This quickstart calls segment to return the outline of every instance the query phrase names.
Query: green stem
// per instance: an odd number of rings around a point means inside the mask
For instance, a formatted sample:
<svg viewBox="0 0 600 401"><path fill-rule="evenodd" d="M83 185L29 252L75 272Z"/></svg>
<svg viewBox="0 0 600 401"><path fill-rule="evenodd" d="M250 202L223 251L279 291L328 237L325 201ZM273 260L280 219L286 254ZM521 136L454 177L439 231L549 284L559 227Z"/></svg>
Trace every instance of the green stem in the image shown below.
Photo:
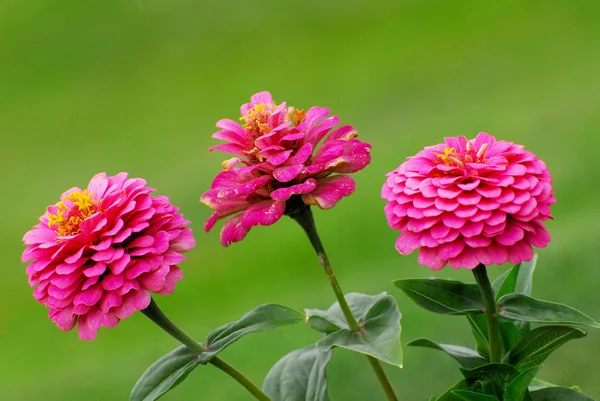
<svg viewBox="0 0 600 401"><path fill-rule="evenodd" d="M150 305L145 309L140 311L170 335L195 352L199 354L205 351L205 347L187 334L172 322L160 309L152 298ZM270 401L270 398L259 388L238 370L215 355L209 362L211 364L224 372L235 380L240 384L258 400L263 401Z"/></svg>
<svg viewBox="0 0 600 401"><path fill-rule="evenodd" d="M500 362L501 356L501 348L499 326L497 315L494 291L488 278L486 266L480 263L473 271L476 280L485 305L485 314L488 326L489 349L490 361L491 363Z"/></svg>
<svg viewBox="0 0 600 401"><path fill-rule="evenodd" d="M304 230L317 254L319 261L323 268L350 329L353 333L358 333L361 329L350 308L343 294L343 292L336 278L316 229L313 215L309 206L303 204L287 212L287 214L297 222ZM381 365L377 359L367 354L367 358L379 381L389 401L396 401L398 400L390 383Z"/></svg>

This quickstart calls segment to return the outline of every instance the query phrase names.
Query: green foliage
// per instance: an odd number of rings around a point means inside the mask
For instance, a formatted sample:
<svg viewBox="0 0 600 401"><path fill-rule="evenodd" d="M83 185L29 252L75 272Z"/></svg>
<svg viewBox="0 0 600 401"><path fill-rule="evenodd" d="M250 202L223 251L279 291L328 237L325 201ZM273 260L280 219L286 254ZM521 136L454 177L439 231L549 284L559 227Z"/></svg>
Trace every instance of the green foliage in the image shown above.
<svg viewBox="0 0 600 401"><path fill-rule="evenodd" d="M266 304L260 306L249 312L237 321L226 324L218 328L209 334L205 344L207 351L202 353L198 358L200 363L206 364L216 355L245 335L255 332L270 330L277 327L299 323L305 319L302 313L293 309L281 305L271 304Z"/></svg>
<svg viewBox="0 0 600 401"><path fill-rule="evenodd" d="M424 338L420 338L407 343L407 346L414 346L430 348L440 350L444 352L456 360L463 367L469 369L484 365L488 363L487 359L483 357L476 351L469 348L456 345L437 343L431 340Z"/></svg>
<svg viewBox="0 0 600 401"><path fill-rule="evenodd" d="M189 349L185 346L181 346L163 357L149 367L139 379L131 393L131 401L151 401L157 399L176 386L186 378L188 374L200 364L206 364L219 353L245 335L255 332L269 330L281 326L297 323L303 321L303 313L284 306L273 304L266 304L259 306L246 314L240 319L222 326L210 333L205 344L206 351L199 354Z"/></svg>
<svg viewBox="0 0 600 401"><path fill-rule="evenodd" d="M529 388L529 390L532 391L538 390L550 387L560 387L559 385L555 384L542 380L538 378L536 378L530 383Z"/></svg>
<svg viewBox="0 0 600 401"><path fill-rule="evenodd" d="M555 350L570 340L584 337L586 332L577 328L565 326L544 326L535 329L524 335L520 342L515 345L505 357L505 361L521 370L522 369L537 366L544 362L547 357Z"/></svg>
<svg viewBox="0 0 600 401"><path fill-rule="evenodd" d="M327 390L327 386L326 367L332 355L332 351L320 351L313 345L308 347L290 352L276 363L269 372L265 380L263 387L263 391L274 401L329 401Z"/></svg>
<svg viewBox="0 0 600 401"><path fill-rule="evenodd" d="M462 399L453 393L454 391L459 390L470 389L469 385L465 379L462 379L443 393L443 394L438 397L432 397L433 401L459 401Z"/></svg>
<svg viewBox="0 0 600 401"><path fill-rule="evenodd" d="M497 397L493 395L488 395L476 392L469 390L456 390L451 392L460 399L467 401L500 401Z"/></svg>
<svg viewBox="0 0 600 401"><path fill-rule="evenodd" d="M465 284L459 281L433 278L427 279L403 279L393 281L393 284L401 290L419 306L429 311L442 314L459 315L483 313L484 307L483 301L478 289L477 285L469 284Z"/></svg>
<svg viewBox="0 0 600 401"><path fill-rule="evenodd" d="M584 337L586 333L582 329L563 325L578 324L593 327L600 327L592 318L569 306L537 299L530 297L537 256L530 262L519 264L499 276L492 285L497 305L494 314L504 319L499 321L498 328L502 341L502 363L489 363L489 344L488 323L486 317L478 311L466 314L478 351L454 345L439 344L427 339L412 340L408 345L432 348L444 351L459 362L465 379L434 400L484 400L527 401L559 399L573 394L574 390L554 385L535 378L542 364L552 352L572 339ZM468 285L456 282L445 286L439 298L434 298L435 291L423 284L423 280L399 280L396 284L418 304L429 310L444 313L465 310L465 298L473 300L476 296L463 297ZM530 329L529 322L555 323L555 325ZM574 399L588 399L579 392ZM434 286L443 287L437 281Z"/></svg>
<svg viewBox="0 0 600 401"><path fill-rule="evenodd" d="M385 293L374 296L354 293L350 293L345 296L351 310L361 329L357 334L349 329L342 312L337 302L327 310L306 309L307 322L315 329L325 334L317 344L319 350L326 351L334 347L339 347L372 356L386 363L397 366L402 366L402 349L400 339L401 329L400 320L401 316L395 299Z"/></svg>
<svg viewBox="0 0 600 401"><path fill-rule="evenodd" d="M531 393L533 401L596 401L587 395L580 392L574 389L566 387L550 387L539 390L533 391Z"/></svg>
<svg viewBox="0 0 600 401"><path fill-rule="evenodd" d="M500 321L499 324L500 335L501 335L503 346L503 354L504 354L514 347L522 338L522 334L520 330L516 326L513 322L506 322Z"/></svg>
<svg viewBox="0 0 600 401"><path fill-rule="evenodd" d="M152 401L158 399L167 392L175 387L185 379L189 373L197 367L199 363L196 354L185 346L179 346L179 347L162 357L148 368L139 379L135 385L130 395L130 401Z"/></svg>
<svg viewBox="0 0 600 401"><path fill-rule="evenodd" d="M503 400L508 401L525 401L530 399L531 397L528 390L528 386L538 373L540 366L533 366L523 371L507 385L504 389L503 396Z"/></svg>
<svg viewBox="0 0 600 401"><path fill-rule="evenodd" d="M496 294L496 300L509 293L518 293L527 295L531 294L533 278L533 274L537 263L537 255L534 255L531 261L515 265L512 269L506 271L493 282L492 286Z"/></svg>
<svg viewBox="0 0 600 401"><path fill-rule="evenodd" d="M479 354L488 359L489 359L489 351L488 328L486 318L483 314L478 314L474 315L468 315L466 316L471 328L472 334L475 341L476 347Z"/></svg>
<svg viewBox="0 0 600 401"><path fill-rule="evenodd" d="M600 328L600 324L585 314L569 306L561 304L537 299L521 294L513 294L504 295L498 302L498 314L502 317L513 320L544 323L585 325L596 328Z"/></svg>
<svg viewBox="0 0 600 401"><path fill-rule="evenodd" d="M496 301L506 294L514 293L527 295L531 295L533 279L533 275L537 262L537 256L535 253L531 261L515 265L512 269L508 270L502 275L494 281L493 286L496 296ZM530 330L530 323L523 321L516 321L512 323L522 332L526 332Z"/></svg>
<svg viewBox="0 0 600 401"><path fill-rule="evenodd" d="M501 397L505 389L519 374L517 369L510 365L502 363L492 363L472 369L460 369L469 385L480 385L483 393L490 395L494 395Z"/></svg>

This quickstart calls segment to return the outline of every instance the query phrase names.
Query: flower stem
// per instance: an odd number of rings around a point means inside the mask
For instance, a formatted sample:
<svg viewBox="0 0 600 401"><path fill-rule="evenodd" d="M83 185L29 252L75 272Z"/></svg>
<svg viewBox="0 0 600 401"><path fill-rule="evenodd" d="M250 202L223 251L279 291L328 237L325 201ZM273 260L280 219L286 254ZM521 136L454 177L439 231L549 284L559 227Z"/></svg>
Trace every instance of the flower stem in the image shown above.
<svg viewBox="0 0 600 401"><path fill-rule="evenodd" d="M297 222L304 230L317 254L319 261L323 268L350 329L353 333L358 333L361 329L350 308L343 294L343 292L336 278L316 229L313 215L309 206L303 204L287 212L287 214ZM396 401L398 400L390 383L379 361L372 356L366 355L366 356L382 387L389 401Z"/></svg>
<svg viewBox="0 0 600 401"><path fill-rule="evenodd" d="M160 309L153 299L149 306L141 311L145 315L170 335L193 351L199 354L205 351L205 347L187 334L172 322ZM270 401L269 397L243 374L235 368L216 356L208 362L224 372L235 380L240 384L258 400L263 401Z"/></svg>
<svg viewBox="0 0 600 401"><path fill-rule="evenodd" d="M489 349L490 363L500 362L501 356L501 348L499 326L497 315L494 292L488 277L486 266L480 263L473 271L474 275L485 305L485 311L488 327Z"/></svg>

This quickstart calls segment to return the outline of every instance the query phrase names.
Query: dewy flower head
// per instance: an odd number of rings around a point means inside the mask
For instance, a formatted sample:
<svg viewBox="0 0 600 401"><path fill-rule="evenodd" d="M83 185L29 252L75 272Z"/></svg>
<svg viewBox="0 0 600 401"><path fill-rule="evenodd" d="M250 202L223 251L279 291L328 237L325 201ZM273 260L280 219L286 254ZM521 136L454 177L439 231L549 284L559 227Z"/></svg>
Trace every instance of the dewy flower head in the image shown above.
<svg viewBox="0 0 600 401"><path fill-rule="evenodd" d="M25 234L23 240L27 246L22 256L23 262L33 260L26 269L31 287L35 286L34 297L49 308L49 316L61 330L70 330L77 324L80 338L92 340L101 326L112 327L136 311L146 308L150 302L150 293L167 294L172 292L176 281L182 278L182 271L175 265L186 259L182 254L195 246L191 229L185 227L189 224L165 196L149 196L154 190L148 187L143 179L128 179L125 172L109 178L103 173L92 177L87 189L73 188L63 194L59 203L48 207L39 224Z"/></svg>
<svg viewBox="0 0 600 401"><path fill-rule="evenodd" d="M468 140L464 137L446 138L445 143L426 148L407 160L397 169L389 173L382 190L382 197L388 201L385 209L388 225L401 232L395 247L404 256L420 248L418 262L435 270L443 268L448 263L454 268L474 269L479 263L486 265L529 261L533 255L532 246L545 247L551 239L542 222L551 218L550 207L555 201L551 184L551 176L544 162L519 145L504 141L497 141L493 136L480 132L474 140Z"/></svg>
<svg viewBox="0 0 600 401"><path fill-rule="evenodd" d="M355 189L355 181L345 174L362 170L370 161L370 144L358 140L356 131L352 126L346 125L330 130L340 122L337 116L328 117L329 108L313 107L306 112L274 102L270 93L262 92L251 96L251 102L241 106L241 125L231 120L219 120L216 125L222 130L212 136L228 142L211 148L233 154L233 158L222 162L223 171L216 176L209 191L202 195L201 201L215 211L204 226L208 232L219 219L234 215L225 224L221 232L221 241L225 246L243 239L254 225L272 225L285 214L287 201L294 200L325 209L332 208L340 199L353 193ZM322 139L321 147L316 150Z"/></svg>

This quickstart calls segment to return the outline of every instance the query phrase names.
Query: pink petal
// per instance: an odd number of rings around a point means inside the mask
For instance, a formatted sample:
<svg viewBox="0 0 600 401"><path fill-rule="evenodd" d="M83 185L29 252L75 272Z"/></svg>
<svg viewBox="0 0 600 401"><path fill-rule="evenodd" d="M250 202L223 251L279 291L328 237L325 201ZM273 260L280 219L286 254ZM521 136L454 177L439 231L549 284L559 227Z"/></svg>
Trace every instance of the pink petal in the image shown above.
<svg viewBox="0 0 600 401"><path fill-rule="evenodd" d="M246 231L255 226L260 225L266 226L271 225L278 221L283 215L285 211L285 202L274 201L272 200L267 200L250 205L242 214L241 219L241 225Z"/></svg>
<svg viewBox="0 0 600 401"><path fill-rule="evenodd" d="M335 206L342 198L350 195L355 191L356 185L354 180L350 177L346 175L338 175L324 178L317 180L318 185L315 190L302 196L304 203L308 205L315 205L322 209L329 209Z"/></svg>
<svg viewBox="0 0 600 401"><path fill-rule="evenodd" d="M311 143L306 143L292 156L286 161L286 165L304 164L308 159L311 155L313 151L313 147Z"/></svg>
<svg viewBox="0 0 600 401"><path fill-rule="evenodd" d="M248 230L244 229L241 223L241 215L236 215L227 221L222 228L220 238L223 246L228 246L235 242L241 241L248 234Z"/></svg>
<svg viewBox="0 0 600 401"><path fill-rule="evenodd" d="M282 182L288 182L293 180L303 170L304 166L302 163L297 165L288 165L280 167L273 171L273 175L277 181Z"/></svg>
<svg viewBox="0 0 600 401"><path fill-rule="evenodd" d="M270 193L270 195L273 200L280 201L284 201L288 200L291 196L303 194L308 193L314 190L317 186L317 181L313 178L309 178L303 183L295 185L285 188L280 188Z"/></svg>
<svg viewBox="0 0 600 401"><path fill-rule="evenodd" d="M421 247L418 257L418 262L422 265L426 266L433 270L439 270L443 268L447 263L447 261L442 259L438 256L437 249L433 248Z"/></svg>

